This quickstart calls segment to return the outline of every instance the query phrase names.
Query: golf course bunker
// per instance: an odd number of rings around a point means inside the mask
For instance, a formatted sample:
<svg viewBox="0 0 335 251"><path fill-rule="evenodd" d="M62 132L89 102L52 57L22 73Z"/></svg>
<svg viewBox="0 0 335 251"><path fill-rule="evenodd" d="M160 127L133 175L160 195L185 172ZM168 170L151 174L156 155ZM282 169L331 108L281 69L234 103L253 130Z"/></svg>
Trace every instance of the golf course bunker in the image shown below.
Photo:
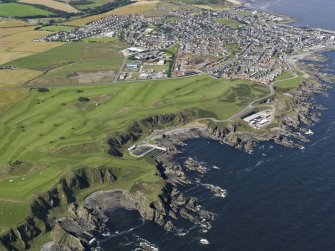
<svg viewBox="0 0 335 251"><path fill-rule="evenodd" d="M135 157L142 157L144 156L155 157L165 152L166 150L166 148L160 147L156 145L149 144L145 144L143 145L134 145L129 148L128 149L131 155Z"/></svg>

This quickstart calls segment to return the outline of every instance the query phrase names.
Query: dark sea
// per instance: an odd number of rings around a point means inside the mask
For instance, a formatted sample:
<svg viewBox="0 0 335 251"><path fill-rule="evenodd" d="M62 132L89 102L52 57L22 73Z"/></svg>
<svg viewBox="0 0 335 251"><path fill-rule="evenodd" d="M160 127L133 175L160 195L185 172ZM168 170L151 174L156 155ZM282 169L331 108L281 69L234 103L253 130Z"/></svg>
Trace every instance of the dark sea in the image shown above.
<svg viewBox="0 0 335 251"><path fill-rule="evenodd" d="M101 243L103 250L160 250L165 251L178 250L193 251L200 250L247 251L251 250L262 251L296 251L335 250L335 89L331 89L328 97L320 96L315 98L328 109L323 112L322 120L310 128L315 133L309 136L310 142L304 145L305 149L288 149L269 142L258 146L254 153L250 155L226 145L222 145L215 141L204 139L197 139L188 141L177 159L181 161L188 157L192 157L204 162L209 171L202 177L198 177L201 183L209 183L219 186L228 192L225 198L215 197L201 186L192 186L185 191L187 195L196 196L206 209L215 213L217 218L211 223L212 227L207 233L198 228L191 228L185 236L175 236L167 233L154 223L143 223L136 212L132 211L120 210L110 213L111 229L119 231ZM299 18L299 24L303 24L335 30L335 0L283 0L265 1L253 1L251 7L268 10ZM335 74L335 52L326 52L328 62L321 63L323 70L331 74ZM209 244L201 244L200 239L206 239Z"/></svg>

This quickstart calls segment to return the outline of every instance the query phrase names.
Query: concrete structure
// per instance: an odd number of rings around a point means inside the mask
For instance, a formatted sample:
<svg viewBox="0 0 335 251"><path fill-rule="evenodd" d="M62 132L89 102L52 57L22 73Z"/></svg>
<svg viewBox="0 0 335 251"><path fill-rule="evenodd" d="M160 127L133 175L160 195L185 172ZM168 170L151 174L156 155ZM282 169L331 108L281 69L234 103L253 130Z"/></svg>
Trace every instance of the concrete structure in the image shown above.
<svg viewBox="0 0 335 251"><path fill-rule="evenodd" d="M271 117L272 113L272 111L270 110L264 110L266 111L261 111L253 114L243 119L245 121L251 126L258 129L264 126L270 122L269 118Z"/></svg>

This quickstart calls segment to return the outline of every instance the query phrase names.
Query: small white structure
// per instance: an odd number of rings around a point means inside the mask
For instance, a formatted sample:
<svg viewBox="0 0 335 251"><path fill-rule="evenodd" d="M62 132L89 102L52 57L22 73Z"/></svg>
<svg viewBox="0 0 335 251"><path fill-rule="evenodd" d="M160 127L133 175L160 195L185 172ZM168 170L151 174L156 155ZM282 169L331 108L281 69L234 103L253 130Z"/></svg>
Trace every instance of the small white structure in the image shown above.
<svg viewBox="0 0 335 251"><path fill-rule="evenodd" d="M165 61L164 60L160 60L157 64L158 65L164 65L165 63Z"/></svg>

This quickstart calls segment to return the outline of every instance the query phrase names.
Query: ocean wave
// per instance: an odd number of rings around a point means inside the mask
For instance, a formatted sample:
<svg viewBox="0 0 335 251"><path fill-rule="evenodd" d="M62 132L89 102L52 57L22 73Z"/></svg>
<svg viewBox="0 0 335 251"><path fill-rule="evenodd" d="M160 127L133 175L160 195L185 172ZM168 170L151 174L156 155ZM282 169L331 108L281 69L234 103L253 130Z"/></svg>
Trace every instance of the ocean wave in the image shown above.
<svg viewBox="0 0 335 251"><path fill-rule="evenodd" d="M202 238L198 241L203 245L209 245L210 244L208 240L203 238Z"/></svg>

